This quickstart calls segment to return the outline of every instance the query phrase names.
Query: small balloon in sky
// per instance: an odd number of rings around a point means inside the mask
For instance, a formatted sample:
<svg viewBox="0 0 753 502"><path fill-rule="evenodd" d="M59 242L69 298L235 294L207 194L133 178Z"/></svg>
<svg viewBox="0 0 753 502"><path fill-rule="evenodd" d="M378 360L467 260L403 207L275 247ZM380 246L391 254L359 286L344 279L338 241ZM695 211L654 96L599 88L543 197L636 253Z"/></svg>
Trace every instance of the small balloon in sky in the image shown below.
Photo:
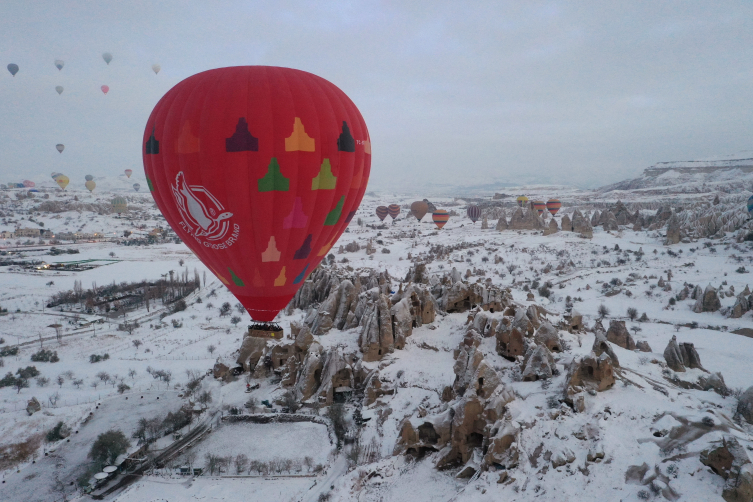
<svg viewBox="0 0 753 502"><path fill-rule="evenodd" d="M108 52L106 52L102 54L103 61L104 60L109 66L109 64L113 58L113 56Z"/></svg>
<svg viewBox="0 0 753 502"><path fill-rule="evenodd" d="M62 94L64 90L63 86L56 86L55 89L60 96Z"/></svg>
<svg viewBox="0 0 753 502"><path fill-rule="evenodd" d="M134 190L138 192L140 188L141 185L138 183L134 183L133 186Z"/></svg>
<svg viewBox="0 0 753 502"><path fill-rule="evenodd" d="M85 178L86 181L92 181L93 179L93 175L86 175Z"/></svg>
<svg viewBox="0 0 753 502"><path fill-rule="evenodd" d="M124 171L128 179L129 178L130 178L133 172L131 169L127 169Z"/></svg>
<svg viewBox="0 0 753 502"><path fill-rule="evenodd" d="M105 94L107 94L108 93L110 88L106 85L102 85L101 88L102 92Z"/></svg>
<svg viewBox="0 0 753 502"><path fill-rule="evenodd" d="M62 70L62 69L64 66L64 61L57 59L59 60L55 60L55 63L54 63L58 70Z"/></svg>
<svg viewBox="0 0 753 502"><path fill-rule="evenodd" d="M7 64L7 68L10 73L14 77L19 70L19 66L16 64L12 63L8 65Z"/></svg>
<svg viewBox="0 0 753 502"><path fill-rule="evenodd" d="M158 74L161 69L161 67L159 64L155 64L151 66L155 74Z"/></svg>
<svg viewBox="0 0 753 502"><path fill-rule="evenodd" d="M59 153L62 153L65 148L64 144L58 144L57 143L56 148Z"/></svg>

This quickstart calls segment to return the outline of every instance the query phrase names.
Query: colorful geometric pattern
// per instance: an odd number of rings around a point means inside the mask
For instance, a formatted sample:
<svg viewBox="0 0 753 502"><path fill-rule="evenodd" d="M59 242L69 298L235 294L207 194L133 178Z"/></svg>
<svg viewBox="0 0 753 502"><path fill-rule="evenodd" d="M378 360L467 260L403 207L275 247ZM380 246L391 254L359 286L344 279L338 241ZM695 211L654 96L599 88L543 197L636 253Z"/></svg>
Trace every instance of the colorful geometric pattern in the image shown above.
<svg viewBox="0 0 753 502"><path fill-rule="evenodd" d="M439 229L443 228L449 219L449 212L445 210L439 209L432 214L432 218L434 222Z"/></svg>
<svg viewBox="0 0 753 502"><path fill-rule="evenodd" d="M558 199L549 199L546 204L546 208L551 214L553 217L558 212L562 205L560 200Z"/></svg>
<svg viewBox="0 0 753 502"><path fill-rule="evenodd" d="M388 208L385 206L378 206L376 209L376 214L381 221L384 221L388 214Z"/></svg>
<svg viewBox="0 0 753 502"><path fill-rule="evenodd" d="M524 206L528 201L529 200L528 197L524 196L520 196L516 199L519 207L524 207Z"/></svg>
<svg viewBox="0 0 753 502"><path fill-rule="evenodd" d="M540 200L535 200L537 201L533 201L533 207L538 213L540 216L546 210L547 206L545 202Z"/></svg>
<svg viewBox="0 0 753 502"><path fill-rule="evenodd" d="M372 145L362 116L344 93L326 80L298 70L270 67L230 67L199 73L177 84L156 105L145 127L143 156L146 178L156 203L180 238L224 283L257 321L271 321L279 310L285 307L304 281L330 251L355 214L368 184ZM192 214L204 215L209 223L223 217L228 230L212 242L204 228L186 224L171 188L182 171L185 179L185 191L197 195ZM166 141L169 148L159 148Z"/></svg>
<svg viewBox="0 0 753 502"><path fill-rule="evenodd" d="M397 204L392 204L387 207L389 216L394 220L395 219L396 219L399 214L401 209L399 205Z"/></svg>

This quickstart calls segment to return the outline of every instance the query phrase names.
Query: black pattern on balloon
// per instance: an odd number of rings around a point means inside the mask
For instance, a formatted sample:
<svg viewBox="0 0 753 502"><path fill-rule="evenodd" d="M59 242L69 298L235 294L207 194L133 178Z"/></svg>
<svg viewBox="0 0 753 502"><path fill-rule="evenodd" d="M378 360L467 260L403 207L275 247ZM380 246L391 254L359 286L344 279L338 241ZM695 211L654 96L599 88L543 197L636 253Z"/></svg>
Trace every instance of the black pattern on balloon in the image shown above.
<svg viewBox="0 0 753 502"><path fill-rule="evenodd" d="M296 251L294 255L294 259L306 259L309 255L311 251L312 234L309 234L304 241L301 247Z"/></svg>
<svg viewBox="0 0 753 502"><path fill-rule="evenodd" d="M147 141L145 145L145 154L150 155L154 155L159 154L159 142L155 136L155 127L153 127L152 133L150 137Z"/></svg>
<svg viewBox="0 0 753 502"><path fill-rule="evenodd" d="M351 152L355 152L355 141L353 137L350 132L349 128L346 121L343 121L342 132L338 138L337 143L338 147L338 151Z"/></svg>
<svg viewBox="0 0 753 502"><path fill-rule="evenodd" d="M355 215L356 213L355 209L354 211L349 212L345 220L345 224L350 223L350 222Z"/></svg>
<svg viewBox="0 0 753 502"><path fill-rule="evenodd" d="M258 138L254 137L249 131L247 122L244 117L240 117L236 126L236 131L230 138L226 138L226 152L258 151Z"/></svg>

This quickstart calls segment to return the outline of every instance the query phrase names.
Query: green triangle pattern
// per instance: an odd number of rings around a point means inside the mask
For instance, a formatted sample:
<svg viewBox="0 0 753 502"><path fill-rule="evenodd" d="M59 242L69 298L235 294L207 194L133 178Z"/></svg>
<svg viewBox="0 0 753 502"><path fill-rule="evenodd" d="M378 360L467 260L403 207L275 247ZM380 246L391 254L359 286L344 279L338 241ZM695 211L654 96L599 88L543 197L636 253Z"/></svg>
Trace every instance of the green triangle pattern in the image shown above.
<svg viewBox="0 0 753 502"><path fill-rule="evenodd" d="M344 196L341 196L340 200L336 206L333 210L329 212L325 220L324 225L327 226L335 225L340 217L342 212L342 210L344 203Z"/></svg>
<svg viewBox="0 0 753 502"><path fill-rule="evenodd" d="M228 271L230 272L231 276L232 279L236 286L243 287L245 286L244 282L238 277L236 275L230 267L228 267Z"/></svg>
<svg viewBox="0 0 753 502"><path fill-rule="evenodd" d="M149 190L153 192L154 190L154 188L152 184L152 181L147 177L146 179Z"/></svg>
<svg viewBox="0 0 753 502"><path fill-rule="evenodd" d="M289 180L281 173L279 164L276 158L272 157L268 167L268 171L264 177L258 180L258 188L259 192L280 191L289 191Z"/></svg>
<svg viewBox="0 0 753 502"><path fill-rule="evenodd" d="M334 189L336 185L337 179L331 172L331 165L329 159L325 158L321 166L319 174L312 179L312 190L319 190Z"/></svg>

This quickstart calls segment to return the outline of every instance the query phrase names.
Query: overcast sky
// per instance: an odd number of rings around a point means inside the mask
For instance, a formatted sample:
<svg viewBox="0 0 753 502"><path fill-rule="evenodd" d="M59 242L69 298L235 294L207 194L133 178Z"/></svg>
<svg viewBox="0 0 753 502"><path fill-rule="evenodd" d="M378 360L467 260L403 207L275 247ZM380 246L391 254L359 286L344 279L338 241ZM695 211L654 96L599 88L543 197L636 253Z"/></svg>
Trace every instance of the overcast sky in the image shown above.
<svg viewBox="0 0 753 502"><path fill-rule="evenodd" d="M741 1L519 2L367 1L328 2L242 1L57 1L1 0L0 15L0 183L59 170L81 184L85 174L116 175L129 168L142 172L141 137L147 118L159 98L178 81L205 69L238 65L275 65L302 69L328 79L350 96L365 118L373 141L371 189L419 188L426 183L484 183L488 181L559 183L593 187L628 178L658 161L699 159L753 149L753 1ZM21 69L14 78L4 69L11 62ZM109 67L101 58L103 51L114 55ZM54 68L55 59L66 61L62 72ZM67 145L62 156L54 149L57 142ZM150 67L156 62L163 68L157 76ZM107 97L99 90L103 83L111 87ZM54 86L66 88L59 96Z"/></svg>

